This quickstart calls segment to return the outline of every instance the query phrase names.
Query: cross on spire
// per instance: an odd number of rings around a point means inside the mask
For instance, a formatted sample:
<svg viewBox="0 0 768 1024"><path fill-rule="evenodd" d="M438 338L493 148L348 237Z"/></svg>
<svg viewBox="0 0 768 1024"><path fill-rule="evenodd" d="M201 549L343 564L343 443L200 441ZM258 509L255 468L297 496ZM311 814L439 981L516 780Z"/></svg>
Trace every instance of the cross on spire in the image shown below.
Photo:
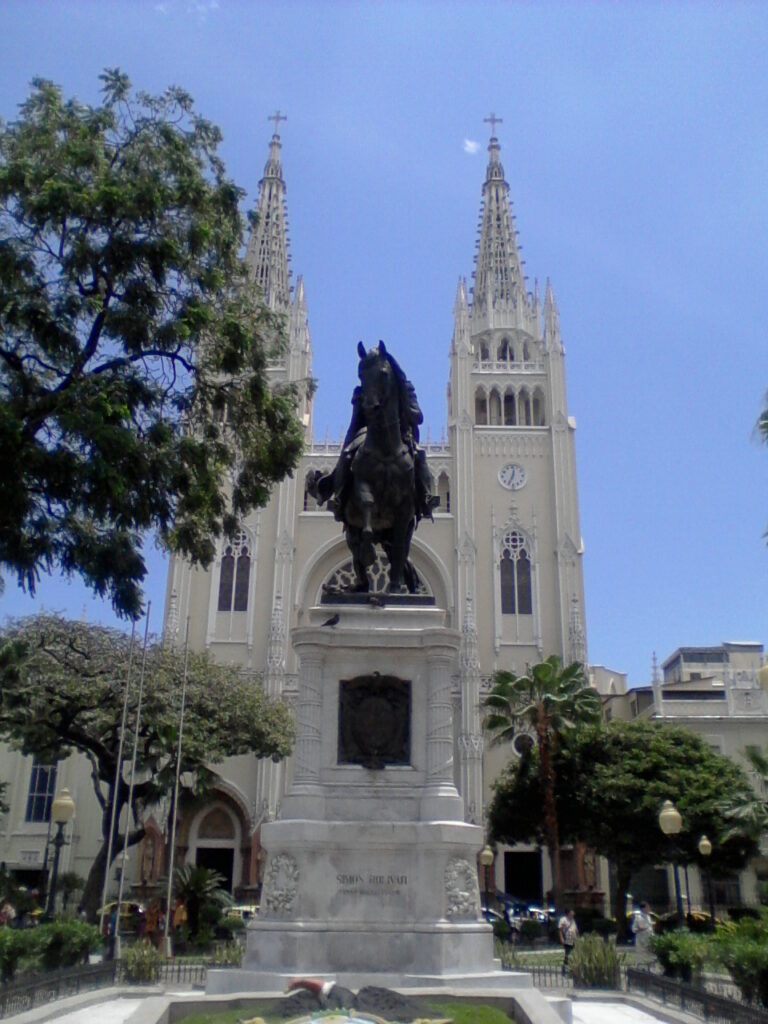
<svg viewBox="0 0 768 1024"><path fill-rule="evenodd" d="M503 119L497 116L492 112L489 117L484 118L484 123L490 123L491 127L491 136L495 138L495 126L499 123L503 123Z"/></svg>
<svg viewBox="0 0 768 1024"><path fill-rule="evenodd" d="M275 125L274 132L277 135L279 131L279 125L280 121L287 121L287 116L282 114L279 108L275 113L267 118L268 121L273 121Z"/></svg>

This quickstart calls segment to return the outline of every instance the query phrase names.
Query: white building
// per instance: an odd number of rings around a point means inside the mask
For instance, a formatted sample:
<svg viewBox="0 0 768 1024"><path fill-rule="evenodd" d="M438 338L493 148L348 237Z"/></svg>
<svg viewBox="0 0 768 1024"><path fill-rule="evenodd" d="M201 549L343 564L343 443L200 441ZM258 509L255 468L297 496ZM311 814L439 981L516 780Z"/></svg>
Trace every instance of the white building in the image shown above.
<svg viewBox="0 0 768 1024"><path fill-rule="evenodd" d="M627 689L626 679L619 674L593 669L604 674L594 680L604 698L606 719L630 720L639 718L662 722L688 729L699 735L716 751L732 759L744 769L760 798L766 800L768 796L762 779L751 767L745 752L750 746L765 751L768 746L768 667L763 666L763 644L756 642L726 642L715 647L679 647L663 662L661 676L655 667L651 685ZM763 845L760 856L740 872L713 880L715 902L720 907L759 903L758 884L768 880L768 845ZM649 869L631 884L647 898L658 903L663 901L671 883L668 871ZM708 897L703 881L692 868L687 875L687 894L693 907L708 907Z"/></svg>
<svg viewBox="0 0 768 1024"><path fill-rule="evenodd" d="M506 759L507 751L483 751L479 707L482 685L499 667L518 671L552 653L566 660L586 660L583 577L574 445L575 422L567 408L564 359L557 306L552 287L527 289L498 141L494 135L488 146L473 289L460 277L453 299L454 329L446 343L450 354L446 443L425 446L441 503L432 523L422 523L412 542L411 557L427 592L464 639L453 669L455 778L469 822L481 823L489 784ZM333 467L340 445L314 442L310 401L300 411L306 430L306 450L299 472L276 487L267 507L250 515L234 543L223 544L210 571L194 570L178 558L169 567L164 633L170 642L181 642L188 619L192 646L261 676L268 692L294 699L297 671L290 630L306 621L308 609L323 602L323 586L350 572L350 558L339 524L307 494L303 483L311 472ZM204 805L182 808L179 836L181 857L219 868L243 897L255 893L263 860L259 844L259 823L277 815L293 766L243 757L226 762L218 791ZM312 352L308 322L309 301L302 278L290 285L281 140L275 132L259 189L259 222L248 244L248 261L272 309L287 314L289 345L285 356L268 370L274 380L300 380L311 376ZM0 859L16 870L42 863L46 824L30 820L30 792L52 782L26 759L12 762L11 810L0 825ZM79 809L69 856L80 873L94 853L98 830L90 827L87 771L69 763L59 767L59 784L74 786ZM524 895L539 896L549 885L536 850L499 859L495 885ZM157 877L162 871L163 831L150 819L143 855L134 858L134 876ZM408 373L406 338L389 345ZM451 302L449 282L435 303ZM385 569L376 572L376 589L382 586ZM8 777L5 756L0 764L0 777Z"/></svg>

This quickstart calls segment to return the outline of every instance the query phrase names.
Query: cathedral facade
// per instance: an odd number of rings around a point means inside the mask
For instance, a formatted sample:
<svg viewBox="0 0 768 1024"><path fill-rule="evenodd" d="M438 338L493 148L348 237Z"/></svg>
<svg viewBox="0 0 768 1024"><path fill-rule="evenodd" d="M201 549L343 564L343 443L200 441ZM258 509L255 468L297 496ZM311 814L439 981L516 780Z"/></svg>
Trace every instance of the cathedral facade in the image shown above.
<svg viewBox="0 0 768 1024"><path fill-rule="evenodd" d="M453 772L468 823L482 824L491 783L510 755L510 749L484 749L479 701L496 669L519 671L551 654L586 662L582 560L574 447L575 424L567 409L564 360L557 307L549 283L542 294L526 289L498 138L493 136L488 147L473 289L461 277L453 299L454 329L445 342L450 354L446 441L424 445L440 506L414 535L410 554L423 590L443 613L444 624L460 632L462 642L450 671L453 706ZM169 566L164 617L164 638L181 646L189 623L189 644L247 672L257 684L295 704L299 666L291 642L292 630L308 623L309 609L323 604L326 590L351 579L351 559L339 523L310 496L305 482L316 472L333 469L341 447L313 439L311 397L298 409L306 431L305 454L297 471L275 488L267 506L250 514L235 539L223 543L207 572L173 557ZM260 825L277 817L293 774L293 759L279 763L243 755L224 762L216 789L204 802L180 806L176 859L219 869L236 897L249 904L257 898L264 865ZM66 785L78 806L62 855L61 868L86 876L101 842L100 818L86 758L74 754L58 765L43 764L3 745L0 749L0 777L9 780L9 811L0 822L0 860L24 883L34 887L49 868L50 806L53 794ZM249 239L247 259L270 307L286 317L288 343L283 356L268 367L272 382L308 380L313 373L307 302L301 277L292 286L288 266L286 194L278 132L272 136L258 198L258 223ZM146 837L131 858L128 879L147 898L166 869L168 801L145 821ZM550 887L547 863L534 848L507 851L496 861L495 886L535 900ZM387 584L383 560L371 572L376 590Z"/></svg>
<svg viewBox="0 0 768 1024"><path fill-rule="evenodd" d="M452 670L454 711L454 776L469 822L481 824L491 781L508 758L510 750L484 750L479 703L495 669L519 671L549 655L586 662L582 560L574 443L575 422L567 409L564 357L556 302L549 282L542 295L526 288L499 142L494 134L489 144L472 289L462 277L455 292L448 389L447 441L424 446L440 503L432 523L421 524L410 549L421 587L445 613L445 623L461 632L461 649ZM351 561L339 522L308 493L307 482L316 471L329 472L339 456L340 446L313 440L311 398L299 409L306 431L306 449L298 471L275 488L268 506L249 515L236 539L222 543L216 560L206 572L173 558L169 567L164 630L168 641L181 644L188 621L191 646L209 649L216 659L240 666L271 693L296 702L298 664L291 643L291 630L307 622L308 610L325 602L327 589L351 579ZM180 828L182 857L219 868L244 895L255 892L261 872L260 824L279 816L281 801L292 776L292 764L237 757L223 765L220 790L206 805L188 809ZM288 267L286 191L278 132L274 132L258 192L258 223L248 243L247 259L271 309L286 316L288 343L284 356L269 367L272 381L304 381L312 376L312 357L307 302L301 277L292 288ZM502 863L510 873L515 862L507 855L496 870L496 886L517 892L515 880L502 878ZM546 892L548 879L539 866L525 888ZM371 571L376 590L386 586L386 567L382 560Z"/></svg>

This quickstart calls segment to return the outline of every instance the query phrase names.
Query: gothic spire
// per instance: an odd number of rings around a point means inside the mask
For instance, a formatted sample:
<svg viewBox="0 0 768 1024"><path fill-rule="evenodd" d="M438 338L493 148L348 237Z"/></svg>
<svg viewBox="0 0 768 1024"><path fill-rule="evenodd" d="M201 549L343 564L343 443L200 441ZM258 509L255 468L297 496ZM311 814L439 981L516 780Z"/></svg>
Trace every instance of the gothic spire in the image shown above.
<svg viewBox="0 0 768 1024"><path fill-rule="evenodd" d="M259 191L256 209L257 222L249 238L246 258L270 308L276 311L286 311L290 303L290 283L288 235L286 200L286 188L283 178L280 154L281 144L278 132L280 121L288 119L278 111L267 120L275 121L275 130L271 138L269 154L265 165L263 177L259 183Z"/></svg>
<svg viewBox="0 0 768 1024"><path fill-rule="evenodd" d="M526 301L525 284L509 197L509 188L500 159L500 147L497 137L492 133L488 148L489 160L482 192L482 205L474 277L473 313L483 311L491 319L495 310L508 309ZM493 133L500 119L493 115L485 120L491 123Z"/></svg>

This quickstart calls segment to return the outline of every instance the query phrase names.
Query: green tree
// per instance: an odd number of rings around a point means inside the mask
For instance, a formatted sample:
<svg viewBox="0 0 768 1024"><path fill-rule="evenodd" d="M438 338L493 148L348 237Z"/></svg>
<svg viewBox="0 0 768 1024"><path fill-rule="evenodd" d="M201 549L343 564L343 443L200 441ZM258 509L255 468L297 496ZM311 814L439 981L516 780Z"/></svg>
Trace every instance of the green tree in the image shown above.
<svg viewBox="0 0 768 1024"><path fill-rule="evenodd" d="M117 630L70 621L54 616L41 615L10 622L0 634L0 737L24 752L51 763L77 750L90 762L93 788L100 807L103 842L86 882L80 905L93 915L101 900L113 803L117 804L116 822L128 801L141 650L136 649L130 690L122 771L115 786L120 734L130 649L130 637ZM259 757L284 757L291 751L294 735L293 719L284 702L267 697L257 680L244 678L235 668L216 665L207 654L188 653L188 677L181 770L195 795L210 787L218 777L211 767L230 755L252 753ZM132 808L135 822L128 833L129 846L143 839L144 810L173 788L184 652L154 642L148 647ZM114 854L121 850L124 837L117 826L114 836Z"/></svg>
<svg viewBox="0 0 768 1024"><path fill-rule="evenodd" d="M555 757L561 737L581 724L599 721L601 714L601 703L597 692L589 685L583 666L578 661L563 667L556 656L551 656L520 677L505 671L495 672L492 690L482 703L487 712L483 723L494 744L509 743L523 729L531 730L535 735L539 758L539 771L541 831L551 859L553 878L553 899L559 904L562 894L559 823L555 796L557 779Z"/></svg>
<svg viewBox="0 0 768 1024"><path fill-rule="evenodd" d="M271 486L296 467L303 445L295 385L269 387L266 364L284 344L283 322L268 311L242 258L245 221L238 207L244 193L228 178L217 151L221 132L195 113L190 95L176 87L157 97L132 92L126 75L111 69L103 74L103 104L91 107L64 97L53 83L37 78L17 120L0 128L0 477L5 483L0 511L0 562L32 593L41 572L54 570L79 574L96 593L108 596L119 614L137 618L145 573L142 540L152 530L165 547L205 566L213 559L217 537L234 532L242 515L267 501Z"/></svg>
<svg viewBox="0 0 768 1024"><path fill-rule="evenodd" d="M682 863L697 863L701 868L724 871L740 866L756 851L754 840L745 832L734 832L724 812L723 805L750 792L749 782L738 765L712 750L701 738L679 727L640 721L574 729L563 737L555 756L557 809L563 842L581 840L612 863L611 904L616 909L621 934L626 926L621 912L632 875L643 867L669 859L671 850L659 826L658 815L664 800L672 797L683 819L683 829L676 842L676 853ZM511 764L497 781L489 813L490 832L498 840L508 843L539 838L536 809L540 801L540 766L538 752L534 751L516 764ZM710 838L714 848L707 864L697 850L702 833Z"/></svg>

